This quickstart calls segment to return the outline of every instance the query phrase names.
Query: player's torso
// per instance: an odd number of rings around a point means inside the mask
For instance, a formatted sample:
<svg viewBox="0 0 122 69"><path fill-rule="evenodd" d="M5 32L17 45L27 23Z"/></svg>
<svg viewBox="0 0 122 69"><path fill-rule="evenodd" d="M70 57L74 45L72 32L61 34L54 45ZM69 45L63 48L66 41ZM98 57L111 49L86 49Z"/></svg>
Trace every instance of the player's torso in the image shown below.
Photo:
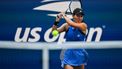
<svg viewBox="0 0 122 69"><path fill-rule="evenodd" d="M83 58L81 59L83 60L80 60L80 64L81 63L84 61L81 61L84 60L85 55L86 57L86 53L85 49L79 48L81 49L68 49L62 50L61 55L60 56L61 60L69 60L70 57L70 61L74 63L75 60L76 62L79 61L79 59ZM70 26L69 27L66 33L66 34L65 38L66 36L66 41L84 41L85 40L85 36L82 32L82 31L77 28L74 28ZM74 57L74 56L78 56L79 57ZM78 60L76 60L77 58ZM72 57L72 58L71 59L71 57Z"/></svg>
<svg viewBox="0 0 122 69"><path fill-rule="evenodd" d="M66 36L66 41L84 41L85 39L85 35L80 29L69 26L68 30L67 30L66 34L65 38Z"/></svg>
<svg viewBox="0 0 122 69"><path fill-rule="evenodd" d="M80 29L69 26L68 30L67 30L66 34L65 38L66 36L66 41L85 41L86 36L85 35ZM85 50L81 48L79 49L68 49L66 50L77 51L81 51Z"/></svg>

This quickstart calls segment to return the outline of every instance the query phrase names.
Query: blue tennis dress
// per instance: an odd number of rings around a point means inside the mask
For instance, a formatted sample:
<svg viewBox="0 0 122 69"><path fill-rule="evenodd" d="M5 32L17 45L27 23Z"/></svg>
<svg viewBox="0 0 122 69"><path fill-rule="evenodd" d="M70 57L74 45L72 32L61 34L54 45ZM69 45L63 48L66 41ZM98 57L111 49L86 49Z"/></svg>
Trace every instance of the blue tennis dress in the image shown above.
<svg viewBox="0 0 122 69"><path fill-rule="evenodd" d="M84 50L86 49L65 49L67 50L62 50L60 57L61 59L62 66L63 68L65 64L73 66L79 66L83 64L86 64L88 57L87 59L88 55L86 51ZM67 33L66 31L66 35L65 38L66 36L66 41L84 41L85 39L85 35L82 31L77 28L71 27L71 25L68 29Z"/></svg>

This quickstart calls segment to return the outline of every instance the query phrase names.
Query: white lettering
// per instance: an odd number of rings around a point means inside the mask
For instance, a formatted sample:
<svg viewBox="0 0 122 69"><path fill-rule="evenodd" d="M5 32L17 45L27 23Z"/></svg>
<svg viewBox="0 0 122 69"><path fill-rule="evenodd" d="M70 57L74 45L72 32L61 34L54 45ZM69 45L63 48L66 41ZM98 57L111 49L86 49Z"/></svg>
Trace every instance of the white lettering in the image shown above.
<svg viewBox="0 0 122 69"><path fill-rule="evenodd" d="M36 42L40 40L40 36L38 32L41 32L42 30L42 28L40 27L33 28L31 31L30 28L26 28L23 34L22 33L22 28L20 27L18 28L17 29L14 40L17 42ZM98 27L96 28L90 28L88 32L86 33L88 34L86 40L87 42L91 42L95 33L96 33L96 36L94 38L96 39L93 41L97 42L100 41L102 34L102 28ZM58 38L58 43L61 43L66 41L65 37L64 39L65 33L66 32L61 33L61 34L54 37L49 38L51 37L50 36L52 28L51 28L47 30L44 35L44 40L47 42L53 42L57 40ZM29 38L29 32L30 34L33 38ZM21 34L21 38L20 36Z"/></svg>
<svg viewBox="0 0 122 69"><path fill-rule="evenodd" d="M20 35L22 31L22 28L17 28L16 34L15 35L15 39L13 39L17 42L27 42L27 40L30 30L30 28L26 28L24 34L22 35L24 36L20 38Z"/></svg>
<svg viewBox="0 0 122 69"><path fill-rule="evenodd" d="M102 34L102 28L98 27L96 28L90 28L87 38L86 42L87 40L87 42L91 42L94 34L96 31L97 34L96 35L95 42L99 42Z"/></svg>
<svg viewBox="0 0 122 69"><path fill-rule="evenodd" d="M33 28L31 31L31 35L35 38L30 38L29 37L28 42L35 42L39 41L40 37L40 35L36 32L41 32L42 28L38 27L37 28Z"/></svg>

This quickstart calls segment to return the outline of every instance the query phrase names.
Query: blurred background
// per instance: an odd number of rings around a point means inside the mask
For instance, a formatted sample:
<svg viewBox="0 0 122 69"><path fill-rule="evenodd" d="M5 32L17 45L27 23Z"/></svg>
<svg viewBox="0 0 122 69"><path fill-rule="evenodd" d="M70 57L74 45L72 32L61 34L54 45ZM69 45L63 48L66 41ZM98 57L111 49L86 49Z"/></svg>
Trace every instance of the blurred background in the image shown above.
<svg viewBox="0 0 122 69"><path fill-rule="evenodd" d="M35 42L46 42L46 40L44 38L45 32L52 26L55 19L55 17L46 15L49 14L57 14L60 12L50 11L46 10L47 8L44 10L33 10L33 8L51 3L64 1L62 0L53 0L55 1L49 0L44 0L47 2L42 2L42 0L1 0L0 3L0 41L15 41L15 35L17 34L16 32L18 28L22 28L22 31L20 37L22 37L26 28L30 28L30 30L34 30L33 29L38 27L42 29L41 32L37 31L40 36L40 39L37 41ZM88 26L88 30L91 28L96 28L98 27L102 29L102 35L100 41L111 41L122 40L122 32L121 28L122 24L122 0L83 0L83 6L85 14L84 20L87 24ZM6 49L0 49L0 69L42 69L42 51L36 50L24 50ZM87 51L89 54L89 59L86 69L121 69L122 67L122 59L121 61L122 55L122 49L91 49L93 50L88 49ZM50 51L50 56L49 54L50 59L49 61L50 69L62 69L59 57L60 53L60 50L53 50L55 51ZM29 32L27 39L30 37L30 38L34 38ZM92 41L94 41L95 37L95 35L94 34ZM63 19L60 23L60 26L64 21ZM25 41L28 42L28 41L29 40ZM58 39L57 37L57 39L56 42Z"/></svg>

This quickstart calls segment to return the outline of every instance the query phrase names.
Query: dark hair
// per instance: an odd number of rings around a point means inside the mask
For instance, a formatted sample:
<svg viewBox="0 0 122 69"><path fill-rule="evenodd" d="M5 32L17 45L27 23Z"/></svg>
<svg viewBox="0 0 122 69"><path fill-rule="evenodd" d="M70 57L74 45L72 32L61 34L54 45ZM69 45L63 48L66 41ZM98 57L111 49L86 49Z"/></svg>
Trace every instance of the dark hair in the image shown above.
<svg viewBox="0 0 122 69"><path fill-rule="evenodd" d="M75 10L74 8L73 15L79 15L83 16L84 14L82 9L78 8L76 8Z"/></svg>

